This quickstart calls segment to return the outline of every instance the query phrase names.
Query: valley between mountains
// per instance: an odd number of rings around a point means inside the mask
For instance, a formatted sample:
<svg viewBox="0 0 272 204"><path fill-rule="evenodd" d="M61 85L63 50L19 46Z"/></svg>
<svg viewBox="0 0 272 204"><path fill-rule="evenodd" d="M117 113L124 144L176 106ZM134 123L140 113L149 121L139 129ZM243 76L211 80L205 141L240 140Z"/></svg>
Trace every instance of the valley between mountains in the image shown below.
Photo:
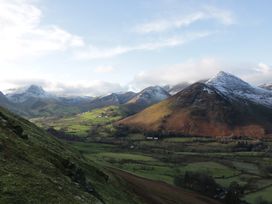
<svg viewBox="0 0 272 204"><path fill-rule="evenodd" d="M251 204L272 203L272 93L270 84L266 84L256 87L229 73L220 72L212 78L191 84L185 83L164 87L156 86L148 87L139 92L112 93L106 96L94 97L60 96L44 91L42 87L34 85L16 90L10 90L7 94L0 93L0 163L0 203L104 203L115 204L124 203L186 204L201 203Z"/></svg>

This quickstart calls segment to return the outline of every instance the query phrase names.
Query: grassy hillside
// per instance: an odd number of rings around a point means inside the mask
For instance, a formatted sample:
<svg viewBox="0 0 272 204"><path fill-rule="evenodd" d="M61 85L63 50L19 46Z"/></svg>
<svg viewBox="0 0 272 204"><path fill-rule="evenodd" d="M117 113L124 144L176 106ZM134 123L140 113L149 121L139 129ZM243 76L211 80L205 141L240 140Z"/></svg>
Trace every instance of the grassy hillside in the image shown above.
<svg viewBox="0 0 272 204"><path fill-rule="evenodd" d="M108 173L103 171L90 161L83 158L79 153L68 146L55 139L31 123L12 114L0 108L0 161L1 165L0 172L0 203L117 203L141 203L136 196L127 190L125 184Z"/></svg>
<svg viewBox="0 0 272 204"><path fill-rule="evenodd" d="M126 118L118 122L117 124L124 124L124 125L128 124L135 127L139 127L143 129L154 130L158 130L161 123L163 119L172 113L171 106L170 108L171 103L171 99L166 99L168 100L163 101L148 108L147 108L139 113L136 114Z"/></svg>

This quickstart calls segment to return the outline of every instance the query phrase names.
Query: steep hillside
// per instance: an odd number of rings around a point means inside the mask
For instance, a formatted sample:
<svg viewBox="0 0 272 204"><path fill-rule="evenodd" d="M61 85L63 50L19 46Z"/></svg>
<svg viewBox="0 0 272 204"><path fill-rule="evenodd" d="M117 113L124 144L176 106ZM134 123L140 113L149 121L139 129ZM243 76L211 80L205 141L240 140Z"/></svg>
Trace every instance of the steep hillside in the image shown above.
<svg viewBox="0 0 272 204"><path fill-rule="evenodd" d="M16 116L1 108L0 109L0 162L1 166L0 171L0 203L117 203L140 203L137 197L132 194L110 174L106 174L89 161L82 158L80 154L75 151L68 146L63 144L29 122Z"/></svg>
<svg viewBox="0 0 272 204"><path fill-rule="evenodd" d="M220 72L217 76L205 83L196 83L192 85L163 102L150 107L135 115L120 121L118 124L150 131L172 132L187 135L212 136L242 136L261 137L272 133L272 118L271 93L262 89L253 87L232 75Z"/></svg>

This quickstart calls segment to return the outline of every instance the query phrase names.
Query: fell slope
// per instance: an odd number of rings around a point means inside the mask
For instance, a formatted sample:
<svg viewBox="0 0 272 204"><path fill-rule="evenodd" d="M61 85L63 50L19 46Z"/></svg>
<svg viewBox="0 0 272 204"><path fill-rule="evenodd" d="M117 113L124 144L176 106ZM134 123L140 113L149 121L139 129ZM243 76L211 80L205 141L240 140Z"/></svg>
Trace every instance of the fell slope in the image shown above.
<svg viewBox="0 0 272 204"><path fill-rule="evenodd" d="M205 83L196 83L188 87L165 101L150 107L135 115L120 121L118 124L149 131L172 132L187 135L210 136L239 136L262 137L272 133L272 106L270 107L271 100L269 92L261 89L256 89L248 84L235 77L228 74L220 73L216 77ZM217 80L221 83L216 83Z"/></svg>
<svg viewBox="0 0 272 204"><path fill-rule="evenodd" d="M63 144L31 123L12 114L0 107L0 199L0 203L139 203L138 198L131 193L114 178L110 174L106 174L89 161L85 160L82 156L68 146Z"/></svg>

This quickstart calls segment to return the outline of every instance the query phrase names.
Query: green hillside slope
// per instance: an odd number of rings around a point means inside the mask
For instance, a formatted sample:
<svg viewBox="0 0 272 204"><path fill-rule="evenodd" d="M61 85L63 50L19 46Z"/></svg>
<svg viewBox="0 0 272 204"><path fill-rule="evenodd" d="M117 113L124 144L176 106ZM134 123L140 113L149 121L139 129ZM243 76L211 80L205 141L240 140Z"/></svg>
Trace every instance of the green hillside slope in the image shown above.
<svg viewBox="0 0 272 204"><path fill-rule="evenodd" d="M0 107L0 203L139 203L136 197L127 190L125 186L121 185L119 180L109 174L101 171L101 167L97 167L89 161L85 160L81 155L67 145L63 144L31 123L12 114Z"/></svg>

